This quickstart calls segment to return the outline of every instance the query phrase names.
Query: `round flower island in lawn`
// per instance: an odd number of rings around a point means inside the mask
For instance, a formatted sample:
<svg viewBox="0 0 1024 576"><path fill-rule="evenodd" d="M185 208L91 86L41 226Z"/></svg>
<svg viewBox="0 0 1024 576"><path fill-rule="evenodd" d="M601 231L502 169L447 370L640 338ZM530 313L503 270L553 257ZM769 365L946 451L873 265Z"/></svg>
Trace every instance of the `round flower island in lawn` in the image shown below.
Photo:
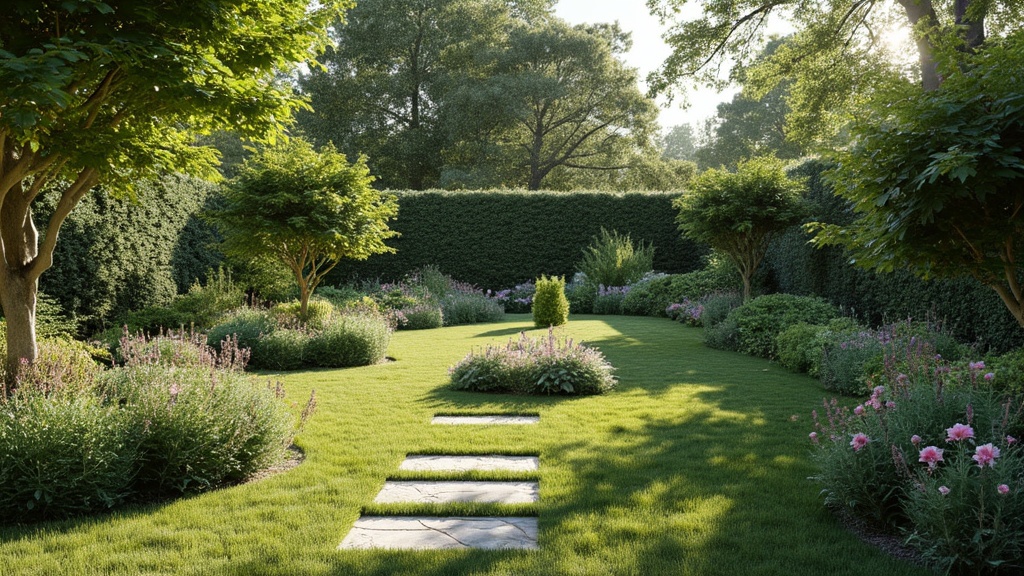
<svg viewBox="0 0 1024 576"><path fill-rule="evenodd" d="M612 373L614 369L600 351L569 339L561 339L556 336L553 328L549 328L548 335L534 338L524 332L503 346L490 345L484 350L471 352L461 361L449 369L451 387L457 390L525 394L557 394L586 395L601 394L614 388L616 380Z"/></svg>

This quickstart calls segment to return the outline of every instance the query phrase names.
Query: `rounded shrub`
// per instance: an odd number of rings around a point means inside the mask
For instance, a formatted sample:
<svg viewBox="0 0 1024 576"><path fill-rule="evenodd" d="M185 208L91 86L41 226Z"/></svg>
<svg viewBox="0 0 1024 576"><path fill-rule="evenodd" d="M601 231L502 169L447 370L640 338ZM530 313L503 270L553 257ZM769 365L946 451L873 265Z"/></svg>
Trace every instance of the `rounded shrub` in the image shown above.
<svg viewBox="0 0 1024 576"><path fill-rule="evenodd" d="M450 326L499 321L504 317L504 309L501 304L479 293L453 292L440 299L440 303L443 313L444 326Z"/></svg>
<svg viewBox="0 0 1024 576"><path fill-rule="evenodd" d="M275 325L273 320L266 311L248 307L242 307L229 313L222 322L210 329L207 340L210 346L218 347L228 336L236 336L238 347L253 349L261 336L274 330Z"/></svg>
<svg viewBox="0 0 1024 576"><path fill-rule="evenodd" d="M606 229L602 228L599 236L593 237L591 244L583 251L584 257L577 265L577 269L584 273L592 283L608 286L625 286L637 281L653 268L654 246L640 242L635 248L629 234L621 235L615 230L609 233Z"/></svg>
<svg viewBox="0 0 1024 576"><path fill-rule="evenodd" d="M326 299L312 298L307 303L307 309L305 315L301 315L301 304L298 300L278 304L271 308L271 313L280 324L287 325L298 323L312 329L321 329L328 323L335 311L334 305Z"/></svg>
<svg viewBox="0 0 1024 576"><path fill-rule="evenodd" d="M260 336L252 349L250 362L253 367L274 370L286 371L300 369L305 363L305 349L311 335L306 329L298 328L280 328Z"/></svg>
<svg viewBox="0 0 1024 576"><path fill-rule="evenodd" d="M821 324L839 316L839 310L822 299L784 294L773 294L753 299L729 314L737 325L739 351L756 356L771 359L777 358L776 341L777 335L790 326L802 322L814 324Z"/></svg>
<svg viewBox="0 0 1024 576"><path fill-rule="evenodd" d="M569 310L569 303L565 295L565 282L564 277L550 277L542 276L536 283L536 290L532 308L534 324L538 327L547 327L561 325L568 322Z"/></svg>
<svg viewBox="0 0 1024 576"><path fill-rule="evenodd" d="M703 269L689 273L655 277L641 281L633 285L623 301L622 306L623 314L661 317L666 316L666 309L669 305L686 300L697 300L712 293L736 288L739 282L734 269L721 266L715 261Z"/></svg>
<svg viewBox="0 0 1024 576"><path fill-rule="evenodd" d="M572 283L566 283L565 293L570 305L570 309L573 314L588 314L593 313L598 290L598 286L592 284L586 280L577 282L575 278Z"/></svg>
<svg viewBox="0 0 1024 576"><path fill-rule="evenodd" d="M444 315L441 306L435 304L423 303L411 307L405 308L400 311L404 322L399 323L398 328L404 330L411 330L432 329L444 326Z"/></svg>
<svg viewBox="0 0 1024 576"><path fill-rule="evenodd" d="M375 364L384 359L390 340L391 331L384 317L380 315L368 314L346 314L336 318L322 330L313 334L305 344L304 361L309 365L334 368L360 366Z"/></svg>
<svg viewBox="0 0 1024 576"><path fill-rule="evenodd" d="M731 312L742 305L742 297L739 293L731 292L720 292L707 295L701 302L703 308L701 316L701 322L704 332L703 336L705 345L715 349L735 351L739 349L739 336L738 325Z"/></svg>

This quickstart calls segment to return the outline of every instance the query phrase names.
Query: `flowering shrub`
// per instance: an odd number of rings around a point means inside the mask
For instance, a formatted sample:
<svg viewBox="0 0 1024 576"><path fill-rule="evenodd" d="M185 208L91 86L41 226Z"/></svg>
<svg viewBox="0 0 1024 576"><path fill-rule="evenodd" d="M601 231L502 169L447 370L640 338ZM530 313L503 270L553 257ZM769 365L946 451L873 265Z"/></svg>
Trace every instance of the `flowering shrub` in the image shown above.
<svg viewBox="0 0 1024 576"><path fill-rule="evenodd" d="M440 304L443 314L443 322L445 326L451 326L500 321L503 317L505 312L502 306L476 289L463 288L463 290L455 291L440 299Z"/></svg>
<svg viewBox="0 0 1024 576"><path fill-rule="evenodd" d="M704 310L704 305L699 302L695 302L688 299L684 298L682 302L670 304L665 311L666 315L671 319L696 327L702 326L702 317Z"/></svg>
<svg viewBox="0 0 1024 576"><path fill-rule="evenodd" d="M622 314L622 304L625 297L630 291L630 286L606 286L600 283L593 304L593 313L604 315L618 315Z"/></svg>
<svg viewBox="0 0 1024 576"><path fill-rule="evenodd" d="M429 303L421 303L401 310L398 319L397 328L403 330L415 330L439 328L443 326L443 312L440 305Z"/></svg>
<svg viewBox="0 0 1024 576"><path fill-rule="evenodd" d="M815 430L810 434L819 471L815 479L822 483L827 504L846 508L870 522L901 529L926 557L942 569L981 572L1001 566L1019 570L1024 551L1024 456L1016 440L1024 429L1021 400L996 394L988 383L998 377L987 370L983 362L955 363L932 357L932 362L911 372L885 376L892 383L875 386L866 401L850 409L833 400L824 404L824 411L814 413ZM886 354L886 365L898 366L891 349Z"/></svg>
<svg viewBox="0 0 1024 576"><path fill-rule="evenodd" d="M485 294L503 306L506 312L511 313L530 313L536 288L535 284L531 281L514 286L512 289L506 289L495 292L489 291Z"/></svg>
<svg viewBox="0 0 1024 576"><path fill-rule="evenodd" d="M615 386L615 379L612 375L613 368L599 351L571 340L561 340L556 337L553 328L549 328L547 337L532 338L522 332L518 339L512 339L504 346L489 346L481 352L472 352L457 364L449 369L450 385L457 390L535 394L564 394L587 395L607 392Z"/></svg>

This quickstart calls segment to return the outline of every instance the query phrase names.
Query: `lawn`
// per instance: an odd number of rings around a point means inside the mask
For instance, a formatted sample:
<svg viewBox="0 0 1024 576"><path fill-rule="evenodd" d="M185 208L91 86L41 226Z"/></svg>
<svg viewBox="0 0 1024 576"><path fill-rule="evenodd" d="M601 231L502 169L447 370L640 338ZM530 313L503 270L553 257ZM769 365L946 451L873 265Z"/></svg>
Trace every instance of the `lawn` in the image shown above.
<svg viewBox="0 0 1024 576"><path fill-rule="evenodd" d="M0 575L71 574L492 575L574 574L585 575L925 575L929 572L890 558L846 532L822 506L809 457L810 413L825 395L815 381L761 360L702 347L700 331L659 318L575 316L563 333L599 347L618 370L619 387L608 395L582 398L497 396L446 390L447 369L475 347L505 340L533 326L526 315L511 315L502 323L395 333L389 353L396 361L365 368L298 372L280 375L297 410L314 387L319 407L296 442L307 454L300 467L270 478L169 503L134 508L98 517L0 530ZM513 513L539 515L541 551L339 551L335 549L361 513L430 512L430 507L371 504L387 478L430 477L396 472L400 463L410 453L474 453L541 454L538 474L476 474L485 479L539 478L542 500L536 505L499 507L472 504L443 510L463 514ZM539 413L539 426L430 426L434 413Z"/></svg>

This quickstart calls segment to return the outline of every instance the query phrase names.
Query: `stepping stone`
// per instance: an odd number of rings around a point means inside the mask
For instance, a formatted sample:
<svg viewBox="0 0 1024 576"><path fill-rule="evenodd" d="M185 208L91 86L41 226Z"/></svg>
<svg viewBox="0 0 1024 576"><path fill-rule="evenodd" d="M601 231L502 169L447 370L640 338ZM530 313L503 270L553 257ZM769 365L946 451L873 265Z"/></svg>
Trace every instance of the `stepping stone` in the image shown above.
<svg viewBox="0 0 1024 576"><path fill-rule="evenodd" d="M478 471L535 471L539 469L539 458L535 456L510 456L488 455L451 456L441 455L409 455L401 465L398 470L413 471L444 471L455 472Z"/></svg>
<svg viewBox="0 0 1024 576"><path fill-rule="evenodd" d="M369 549L373 548L422 550L427 549L476 548L483 549L538 549L537 537L538 527L537 518L531 517L363 517L358 520L338 548L343 549Z"/></svg>
<svg viewBox="0 0 1024 576"><path fill-rule="evenodd" d="M518 504L539 501L539 484L535 482L440 481L387 481L373 502L380 503L440 503L463 502Z"/></svg>
<svg viewBox="0 0 1024 576"><path fill-rule="evenodd" d="M432 424L453 425L463 425L467 424L484 425L513 425L536 424L539 422L539 416L496 415L483 415L481 416L435 416L431 422Z"/></svg>

